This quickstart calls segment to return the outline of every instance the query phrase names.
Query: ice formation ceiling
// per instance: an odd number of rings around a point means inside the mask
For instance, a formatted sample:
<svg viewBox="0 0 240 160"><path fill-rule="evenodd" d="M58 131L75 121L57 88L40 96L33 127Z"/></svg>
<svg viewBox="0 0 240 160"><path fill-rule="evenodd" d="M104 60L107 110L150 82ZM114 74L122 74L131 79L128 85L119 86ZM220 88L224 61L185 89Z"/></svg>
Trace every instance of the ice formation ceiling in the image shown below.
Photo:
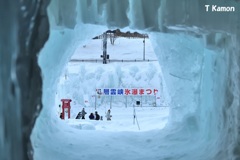
<svg viewBox="0 0 240 160"><path fill-rule="evenodd" d="M223 13L218 13L206 12L204 5L217 5L221 6L228 5L240 8L240 3L236 0L223 1L213 0L200 0L196 1L184 0L177 1L173 0L154 0L150 1L142 0L137 1L131 0L122 0L120 4L117 0L78 0L66 1L52 0L49 9L49 16L51 28L55 29L60 27L73 29L76 24L89 24L102 25L110 27L124 27L128 26L133 29L137 29L167 33L177 32L175 26L183 33L202 37L204 41L204 53L203 68L200 74L202 76L200 88L196 90L199 100L195 110L191 116L188 116L180 123L183 128L197 130L199 137L210 142L201 141L205 146L198 155L201 156L209 154L208 159L239 159L240 149L239 145L240 141L239 132L240 125L239 88L240 72L239 74L240 56L240 50L239 46L240 38L240 12L238 8L235 12ZM30 147L29 138L36 116L41 107L41 92L42 84L36 56L46 41L48 36L48 26L46 10L49 1L0 1L0 13L3 24L0 30L1 34L0 45L0 65L0 99L1 103L0 110L0 159L27 159ZM165 64L165 71L169 66L165 61L166 55L159 56L159 62ZM156 42L164 42L163 34L157 33L155 38ZM205 49L218 49L219 53L214 51L213 56L209 57L209 52ZM178 35L167 39L173 42L176 37L180 39L189 39ZM179 81L171 81L171 77L168 86L173 82L180 86L187 85ZM197 146L192 153L200 150ZM208 148L212 148L213 152L208 153ZM181 92L176 92L174 96L179 96ZM10 114L14 119L9 118ZM50 63L55 60L49 60ZM47 77L51 79L55 77ZM5 115L6 111L9 115ZM199 147L203 147L199 143Z"/></svg>

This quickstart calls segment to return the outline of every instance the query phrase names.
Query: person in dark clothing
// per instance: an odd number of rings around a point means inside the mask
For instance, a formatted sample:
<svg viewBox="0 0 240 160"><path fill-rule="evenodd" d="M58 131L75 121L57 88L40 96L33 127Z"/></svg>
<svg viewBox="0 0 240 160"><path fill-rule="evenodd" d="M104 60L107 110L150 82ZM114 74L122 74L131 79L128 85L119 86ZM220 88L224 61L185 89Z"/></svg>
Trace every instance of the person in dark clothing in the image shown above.
<svg viewBox="0 0 240 160"><path fill-rule="evenodd" d="M80 111L76 117L76 119L80 119L81 117L81 113Z"/></svg>
<svg viewBox="0 0 240 160"><path fill-rule="evenodd" d="M85 112L84 107L81 112L82 114L82 119L85 119L85 114L86 116L87 112Z"/></svg>
<svg viewBox="0 0 240 160"><path fill-rule="evenodd" d="M94 114L92 112L89 116L89 118L90 120L94 120Z"/></svg>
<svg viewBox="0 0 240 160"><path fill-rule="evenodd" d="M64 114L60 113L60 118L63 119L63 115Z"/></svg>
<svg viewBox="0 0 240 160"><path fill-rule="evenodd" d="M95 115L95 120L100 120L100 116L96 110Z"/></svg>

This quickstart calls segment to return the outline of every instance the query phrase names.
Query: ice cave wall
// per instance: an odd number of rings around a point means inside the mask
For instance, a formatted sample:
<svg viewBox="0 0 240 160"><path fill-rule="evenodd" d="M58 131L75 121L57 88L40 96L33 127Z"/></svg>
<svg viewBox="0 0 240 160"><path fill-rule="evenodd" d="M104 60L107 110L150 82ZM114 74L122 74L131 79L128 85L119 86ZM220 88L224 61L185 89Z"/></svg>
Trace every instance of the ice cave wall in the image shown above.
<svg viewBox="0 0 240 160"><path fill-rule="evenodd" d="M5 160L12 160L17 159L21 160L32 159L32 147L30 141L30 136L36 119L42 107L41 96L42 98L42 81L40 68L37 62L37 55L44 44L48 37L49 24L46 9L49 1L33 1L35 2L27 1L0 1L0 12L1 26L0 30L1 34L0 45L0 61L1 65L0 70L0 120L1 118L0 127L0 159Z"/></svg>
<svg viewBox="0 0 240 160"><path fill-rule="evenodd" d="M160 1L156 0L149 1L143 0L136 1L132 0L122 0L120 5L118 0L94 0L64 1L52 0L49 10L50 21L52 29L60 27L65 28L74 28L75 24L79 22L92 24L105 25L111 27L122 27L129 26L133 29L144 29L165 32L170 32L169 26L181 25L190 27L197 26L203 29L200 35L204 37L205 43L205 47L210 49L217 47L219 50L212 52L206 49L204 52L207 61L204 61L203 67L210 67L211 72L205 68L203 68L200 95L196 113L192 116L196 121L202 136L209 139L214 138L215 145L218 149L213 157L216 159L230 159L233 155L235 159L239 159L240 149L240 129L239 84L240 76L239 72L240 58L240 51L239 47L240 39L240 17L239 10L232 13L204 13L204 4L233 5L240 9L238 0L221 1L215 0L210 1L204 0L193 1L189 0L164 0ZM0 111L0 159L27 159L27 152L26 150L29 139L29 135L35 118L35 113L38 113L37 105L41 105L41 85L40 72L36 62L35 56L46 40L48 35L48 25L45 10L48 1L2 1L0 3L1 22L5 25L0 26L1 37L0 46L0 60L1 64L0 71L0 96L1 100ZM24 72L29 73L25 76L18 76ZM162 67L163 71L166 75L167 68ZM212 101L211 107L205 100ZM59 9L63 6L68 6L67 9ZM211 112L207 109L204 105L209 106ZM32 86L28 84L35 84L34 91ZM17 119L9 119L9 115ZM44 89L46 91L48 87L47 83ZM159 57L160 63L164 60ZM116 5L118 9L112 10ZM207 57L210 52L212 57ZM208 99L205 98L208 93ZM174 85L182 85L178 83ZM9 112L8 116L5 112ZM186 30L187 35L189 30ZM30 111L22 112L26 110Z"/></svg>
<svg viewBox="0 0 240 160"><path fill-rule="evenodd" d="M13 96L16 94L11 89L11 82L13 87L17 84L15 79L11 81L12 77L11 75L11 71L14 70L15 66L12 62L16 54L17 47L12 47L17 45L17 37L16 37L18 25L14 22L17 20L16 11L17 7L16 7L14 2L9 2L5 8L1 0L0 2L0 17L4 25L0 25L0 35L1 33L0 42L0 65L1 63L0 72L0 129L0 159L7 159L6 157L11 154L11 150L14 150L18 156L22 157L22 150L18 150L17 148L21 148L22 139L18 137L22 134L18 132L13 132L13 130L21 131L21 121L11 121L11 119L6 116L5 112L9 113L18 119L20 119L20 115L19 111L15 112L14 108L20 108L20 105L16 105L19 103L19 99L18 95ZM4 14L9 14L9 18L4 18ZM12 157L8 159L15 159ZM9 108L12 110L8 111L8 109Z"/></svg>
<svg viewBox="0 0 240 160"><path fill-rule="evenodd" d="M133 29L138 29L152 32L153 31L162 32L165 34L156 33L152 34L152 39L156 44L156 51L162 51L163 44L166 39L172 42L177 38L175 46L181 45L182 38L191 41L195 41L194 46L185 46L182 48L166 48L161 53L156 52L163 70L164 76L167 80L167 84L170 88L175 85L179 89L170 89L173 107L180 108L181 111L172 109L172 115L178 115L182 121L182 125L197 131L203 139L210 142L209 147L212 146L215 150L211 158L231 159L229 157L239 158L240 149L239 146L240 141L239 132L239 82L239 48L237 44L239 43L240 15L240 11L225 13L213 13L205 11L205 4L210 5L214 4L219 5L240 7L239 1L219 1L215 0L211 1L203 0L196 1L184 0L177 1L171 0L164 0L160 1L156 0L148 1L141 0L137 1L131 0L125 0L120 4L115 0L89 0L83 0L79 1L70 1L78 7L73 7L69 19L75 19L75 23L103 25L111 28L128 26ZM55 4L63 3L59 6L65 6L63 1L53 0L49 8L50 21L52 28L65 27L69 27L64 18L68 17L68 13L59 9ZM179 68L171 68L171 63L179 63L179 65L186 60L188 54L195 54L196 60L186 64ZM189 106L189 95L194 102ZM174 33L178 35L171 39L171 37ZM172 116L172 122L178 120ZM185 48L184 53L179 50ZM186 71L188 67L193 71ZM182 94L184 88L186 95ZM189 41L189 45L194 44ZM180 58L182 61L178 60L176 57ZM169 59L169 53L172 54Z"/></svg>

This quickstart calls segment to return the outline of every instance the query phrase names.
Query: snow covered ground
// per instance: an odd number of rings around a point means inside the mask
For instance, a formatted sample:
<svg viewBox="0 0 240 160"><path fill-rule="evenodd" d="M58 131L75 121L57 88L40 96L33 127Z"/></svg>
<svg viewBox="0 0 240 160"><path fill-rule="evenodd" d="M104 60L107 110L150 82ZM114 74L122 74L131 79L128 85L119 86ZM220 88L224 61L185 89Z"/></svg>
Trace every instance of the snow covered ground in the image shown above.
<svg viewBox="0 0 240 160"><path fill-rule="evenodd" d="M88 114L84 117L86 118L85 120L81 119L67 119L66 122L73 127L82 130L102 130L115 132L124 131L145 131L158 129L162 129L165 125L167 122L169 109L166 107L154 107L156 108L150 107L135 107L135 112L136 118L134 118L134 108L132 107L124 108L126 107L114 107L111 111L111 115L113 116L111 121L107 121L105 117L106 112L104 108L101 108L97 109L99 116L103 116L103 120L95 121L97 120L89 120L88 116L89 116L90 113L94 113L96 109L90 108L85 108L85 109ZM77 116L72 116L75 117Z"/></svg>

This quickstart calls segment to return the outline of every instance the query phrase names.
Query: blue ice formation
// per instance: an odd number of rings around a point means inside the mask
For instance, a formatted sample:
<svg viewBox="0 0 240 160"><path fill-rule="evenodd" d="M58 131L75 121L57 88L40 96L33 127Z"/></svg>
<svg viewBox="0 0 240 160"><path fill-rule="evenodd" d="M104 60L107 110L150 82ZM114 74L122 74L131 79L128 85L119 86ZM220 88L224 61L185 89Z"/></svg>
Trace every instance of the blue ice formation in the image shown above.
<svg viewBox="0 0 240 160"><path fill-rule="evenodd" d="M51 99L54 95L55 84L76 45L75 43L81 43L85 40L94 36L108 28L121 28L128 27L134 30L142 30L149 33L166 81L171 98L172 109L168 126L163 130L158 132L159 147L153 148L156 154L149 158L192 160L235 160L240 159L240 132L239 80L240 50L239 46L240 38L240 10L240 4L238 0L227 0L223 1L217 0L205 1L199 0L195 1L183 0L176 1L172 0L153 0L149 1L143 0L124 0L120 2L116 0L78 0L66 1L52 0L48 9L48 14L50 22L50 37L40 54L39 61L43 74L43 104L44 108L36 123L32 137L33 141L38 137L44 137L45 132L40 132L47 124L47 117L51 116L51 106L55 105ZM10 13L6 9L30 10L39 5L35 1L29 8L17 3L1 1L1 13L8 13L9 20L3 19L9 27L1 27L1 33L7 32L14 36L7 38L8 45L4 45L5 39L1 38L1 55L0 80L0 95L2 104L0 109L0 153L1 159L8 159L11 150L16 151L13 145L17 141L19 145L26 142L21 137L23 129L19 123L12 124L4 114L8 107L12 114L23 116L21 110L33 107L29 104L19 104L18 109L14 110L15 105L20 100L27 100L21 94L30 93L27 87L17 86L21 80L13 78L17 70L16 66L24 66L28 61L17 63L15 57L20 54L15 49L25 45L16 40L19 25L26 22L38 23L39 19L25 19L15 22L19 18L16 12ZM207 12L204 5L232 6L236 7L236 12ZM44 15L44 7L36 13L28 12L24 15ZM27 33L20 41L29 43ZM6 99L5 97L12 97L17 91L17 98ZM22 156L21 151L16 153L20 160ZM39 92L34 98L42 97ZM41 25L46 26L46 22L40 22ZM34 37L29 42L36 42ZM17 133L11 130L17 128ZM29 31L33 31L29 25ZM34 53L38 51L30 50ZM40 74L31 76L39 76Z"/></svg>

